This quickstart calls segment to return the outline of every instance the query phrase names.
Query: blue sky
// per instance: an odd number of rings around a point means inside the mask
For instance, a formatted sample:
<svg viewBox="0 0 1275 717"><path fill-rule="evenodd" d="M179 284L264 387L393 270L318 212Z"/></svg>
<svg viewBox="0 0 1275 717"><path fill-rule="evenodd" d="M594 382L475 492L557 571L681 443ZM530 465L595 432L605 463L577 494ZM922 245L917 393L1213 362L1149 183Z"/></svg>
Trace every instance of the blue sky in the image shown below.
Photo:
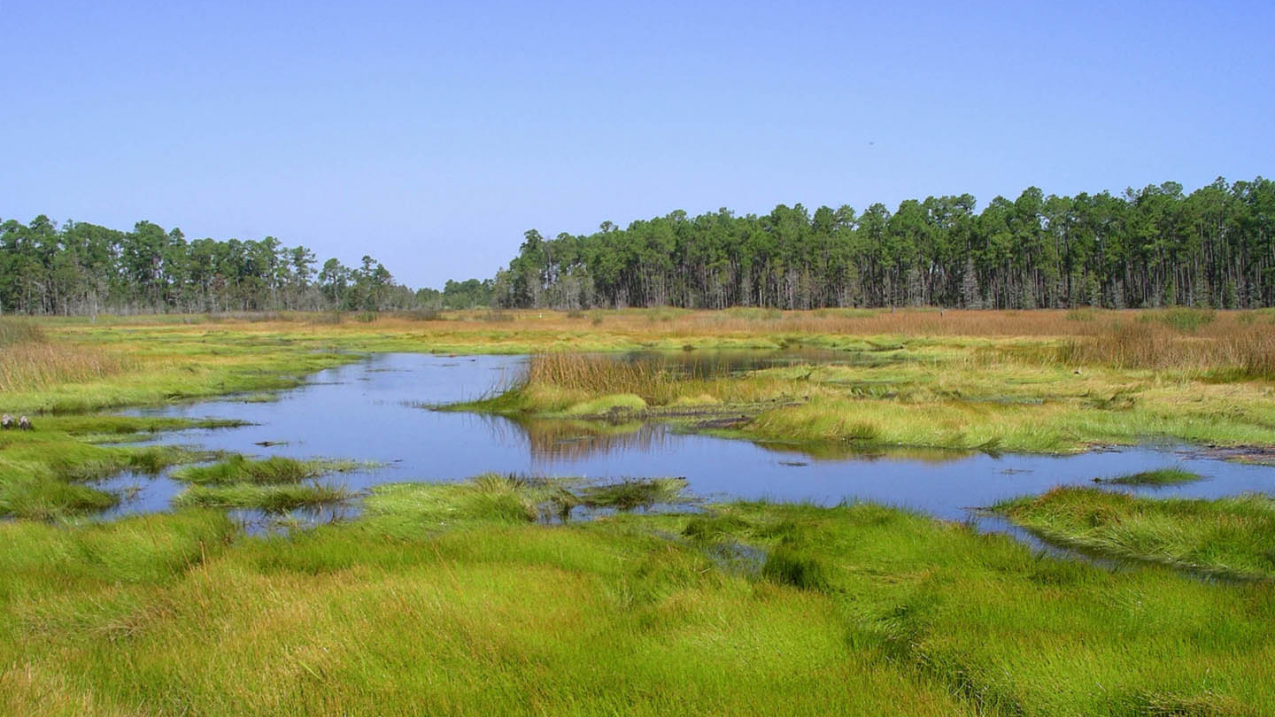
<svg viewBox="0 0 1275 717"><path fill-rule="evenodd" d="M621 224L675 210L767 213L776 203L863 206L970 191L984 204L998 193L1013 197L1030 184L1059 195L1179 180L1189 190L1223 176L1233 180L1275 174L1275 2L901 3L897 4L708 2L362 2L4 2L1 7L0 82L6 102L0 114L0 218L28 220L37 214L128 228L139 218L182 228L188 237L259 239L268 234L350 263L370 252L409 285L441 285L446 278L488 277L515 254L523 231L588 233L605 219Z"/></svg>

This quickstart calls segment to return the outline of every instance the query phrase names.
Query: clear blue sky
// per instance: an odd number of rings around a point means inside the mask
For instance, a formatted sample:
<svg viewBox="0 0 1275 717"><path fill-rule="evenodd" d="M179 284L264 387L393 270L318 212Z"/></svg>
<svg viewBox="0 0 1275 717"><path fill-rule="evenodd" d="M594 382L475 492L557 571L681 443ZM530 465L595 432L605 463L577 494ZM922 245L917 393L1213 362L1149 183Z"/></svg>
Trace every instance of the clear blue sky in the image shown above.
<svg viewBox="0 0 1275 717"><path fill-rule="evenodd" d="M879 200L892 208L904 198L970 192L983 204L999 193L1013 197L1030 184L1059 195L1179 180L1190 190L1221 175L1233 180L1275 174L1275 2L909 3L886 9L846 3L664 2L362 2L82 2L7 0L1 6L0 217L26 221L38 214L129 229L139 218L182 228L189 237L258 239L269 234L351 263L370 252L409 285L440 285L446 278L489 277L516 252L523 230L589 232L605 219L621 224L675 210L768 212L776 203L864 207Z"/></svg>

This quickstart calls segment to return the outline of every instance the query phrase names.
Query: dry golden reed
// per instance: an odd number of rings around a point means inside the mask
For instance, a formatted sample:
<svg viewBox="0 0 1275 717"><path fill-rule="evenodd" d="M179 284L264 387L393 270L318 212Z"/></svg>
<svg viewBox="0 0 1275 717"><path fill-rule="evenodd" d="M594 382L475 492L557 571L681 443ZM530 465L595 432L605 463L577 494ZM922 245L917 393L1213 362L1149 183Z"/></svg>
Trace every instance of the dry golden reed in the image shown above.
<svg viewBox="0 0 1275 717"><path fill-rule="evenodd" d="M533 355L528 362L527 381L528 385L550 385L601 394L630 393L642 396L664 395L670 392L677 378L660 361L652 359L618 360L613 357L554 352Z"/></svg>
<svg viewBox="0 0 1275 717"><path fill-rule="evenodd" d="M125 372L135 367L135 362L130 359L100 350L58 343L27 342L0 348L0 391L9 392L39 390L65 383L80 383L100 379Z"/></svg>
<svg viewBox="0 0 1275 717"><path fill-rule="evenodd" d="M1121 369L1161 369L1205 371L1232 370L1254 377L1275 377L1275 329L1269 326L1249 326L1233 327L1229 332L1212 335L1184 335L1168 326L1146 322L1117 324L1094 338L1069 340L1060 351L1061 361L1077 365L1103 365Z"/></svg>

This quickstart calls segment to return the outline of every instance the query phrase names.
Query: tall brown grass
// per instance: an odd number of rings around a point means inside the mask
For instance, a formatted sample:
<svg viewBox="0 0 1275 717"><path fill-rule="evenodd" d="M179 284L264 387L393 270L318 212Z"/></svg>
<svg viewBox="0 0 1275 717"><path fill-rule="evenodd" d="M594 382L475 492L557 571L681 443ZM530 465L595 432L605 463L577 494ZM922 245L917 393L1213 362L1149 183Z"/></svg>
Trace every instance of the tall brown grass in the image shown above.
<svg viewBox="0 0 1275 717"><path fill-rule="evenodd" d="M46 340L43 330L36 324L30 321L13 319L0 320L0 348L23 343L38 343Z"/></svg>
<svg viewBox="0 0 1275 717"><path fill-rule="evenodd" d="M1169 369L1205 371L1235 371L1245 376L1260 378L1275 378L1275 329L1259 326L1239 326L1211 336L1185 336L1170 325L1144 322L1116 324L1093 338L1069 340L1058 352L1061 362L1077 365L1101 365L1124 369Z"/></svg>
<svg viewBox="0 0 1275 717"><path fill-rule="evenodd" d="M646 398L667 396L675 392L677 377L661 360L653 359L619 360L613 357L554 352L533 355L528 362L526 381L528 385L545 385L572 389L594 394L630 393Z"/></svg>
<svg viewBox="0 0 1275 717"><path fill-rule="evenodd" d="M49 341L38 326L25 321L0 321L0 392L37 391L63 383L79 383L116 375L135 367L135 360L97 349Z"/></svg>

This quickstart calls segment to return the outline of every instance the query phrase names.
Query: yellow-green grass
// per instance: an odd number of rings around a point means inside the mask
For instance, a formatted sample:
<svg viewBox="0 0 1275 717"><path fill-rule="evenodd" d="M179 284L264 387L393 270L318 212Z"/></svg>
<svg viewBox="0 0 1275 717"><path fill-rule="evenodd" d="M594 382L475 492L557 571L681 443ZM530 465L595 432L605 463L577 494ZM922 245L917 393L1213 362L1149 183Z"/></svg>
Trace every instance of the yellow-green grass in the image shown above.
<svg viewBox="0 0 1275 717"><path fill-rule="evenodd" d="M174 508L195 507L230 509L244 508L261 510L272 513L280 513L306 507L317 507L341 502L354 497L350 491L342 487L317 484L274 484L231 483L219 485L191 485L173 499Z"/></svg>
<svg viewBox="0 0 1275 717"><path fill-rule="evenodd" d="M172 478L196 485L223 485L239 483L266 485L295 484L310 478L314 478L330 473L354 470L359 464L349 461L313 460L301 460L278 456L256 460L240 455L232 455L222 461L206 465L187 466L173 471Z"/></svg>
<svg viewBox="0 0 1275 717"><path fill-rule="evenodd" d="M515 416L554 417L704 418L746 415L749 420L717 433L792 444L841 443L864 449L898 447L1069 453L1096 444L1132 444L1155 438L1221 445L1275 445L1275 386L1263 379L1223 381L1178 372L1086 367L1079 369L1059 363L1038 345L1003 342L989 346L975 341L971 346L919 344L892 352L899 358L885 366L862 366L848 353L846 363L766 369L719 377L686 377L659 361L635 361L552 353L533 356L525 379L498 396L457 406L460 410L490 411Z"/></svg>
<svg viewBox="0 0 1275 717"><path fill-rule="evenodd" d="M1119 557L1163 563L1226 576L1275 579L1275 500L1263 495L1246 495L1215 499L1147 498L1089 488L1058 488L1040 496L1019 498L996 505L995 510L1049 541Z"/></svg>
<svg viewBox="0 0 1275 717"><path fill-rule="evenodd" d="M489 477L465 483L382 486L367 497L365 515L352 522L272 537L237 537L222 514L192 510L70 529L30 522L0 524L0 572L0 712L19 714L560 714L1257 715L1275 712L1275 594L1270 583L1205 583L1157 566L1112 573L1088 563L1041 556L1011 539L878 506L816 507L757 503L718 505L696 514L623 515L548 526L510 504L536 503L553 483Z"/></svg>

